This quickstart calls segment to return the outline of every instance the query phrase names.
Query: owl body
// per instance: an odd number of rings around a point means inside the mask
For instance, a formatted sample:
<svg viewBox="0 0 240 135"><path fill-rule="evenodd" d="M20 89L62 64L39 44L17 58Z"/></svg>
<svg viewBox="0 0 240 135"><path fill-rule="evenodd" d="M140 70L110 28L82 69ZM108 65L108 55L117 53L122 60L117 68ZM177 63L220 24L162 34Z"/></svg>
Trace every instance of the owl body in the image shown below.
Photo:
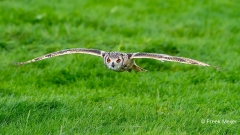
<svg viewBox="0 0 240 135"><path fill-rule="evenodd" d="M141 58L146 58L158 60L163 62L164 61L169 61L182 63L195 65L202 66L211 66L207 64L199 61L188 58L179 57L167 55L166 54L146 53L145 52L141 53L131 53L111 52L107 52L95 49L78 48L75 48L71 49L63 50L47 54L33 59L28 61L24 62L17 63L17 65L22 65L34 62L53 57L69 54L79 53L86 54L94 55L103 58L104 62L104 64L108 69L119 72L127 71L129 72L133 70L136 72L142 71L140 72L148 71L140 67L135 63L134 59Z"/></svg>
<svg viewBox="0 0 240 135"><path fill-rule="evenodd" d="M134 61L134 59L129 59L129 55L125 53L117 52L106 52L103 57L105 66L109 69L112 70L119 72L127 71L131 71L134 67L134 65L136 65Z"/></svg>

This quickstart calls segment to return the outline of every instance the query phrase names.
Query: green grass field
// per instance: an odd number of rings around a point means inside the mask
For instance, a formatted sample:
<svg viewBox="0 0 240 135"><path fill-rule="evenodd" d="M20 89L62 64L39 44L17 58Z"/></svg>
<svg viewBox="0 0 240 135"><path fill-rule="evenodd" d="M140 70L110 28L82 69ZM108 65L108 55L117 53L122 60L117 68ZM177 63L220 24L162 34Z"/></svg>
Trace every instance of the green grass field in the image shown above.
<svg viewBox="0 0 240 135"><path fill-rule="evenodd" d="M236 0L214 0L204 1L188 0L181 2L176 0L160 1L110 1L76 0L68 1L60 0L56 1L48 0L35 1L25 0L0 0L0 122L0 134L240 134L240 76L239 72L240 66L240 2ZM136 60L137 64L149 71L144 73L124 72L120 73L109 70L104 66L101 58L89 55L76 54L57 57L18 67L11 65L15 62L25 61L44 54L68 48L93 48L108 51L162 53L171 55L196 59L221 68L221 72L213 68L195 66L183 64L143 59Z"/></svg>

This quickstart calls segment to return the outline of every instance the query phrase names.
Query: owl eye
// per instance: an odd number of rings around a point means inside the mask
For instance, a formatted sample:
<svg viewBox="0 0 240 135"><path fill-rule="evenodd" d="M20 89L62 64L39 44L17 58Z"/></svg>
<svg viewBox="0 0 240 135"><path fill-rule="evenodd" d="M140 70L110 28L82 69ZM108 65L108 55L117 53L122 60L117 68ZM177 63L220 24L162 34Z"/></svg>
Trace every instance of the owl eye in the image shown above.
<svg viewBox="0 0 240 135"><path fill-rule="evenodd" d="M121 59L119 59L116 61L117 63L121 62Z"/></svg>
<svg viewBox="0 0 240 135"><path fill-rule="evenodd" d="M107 60L108 63L111 61L108 57Z"/></svg>

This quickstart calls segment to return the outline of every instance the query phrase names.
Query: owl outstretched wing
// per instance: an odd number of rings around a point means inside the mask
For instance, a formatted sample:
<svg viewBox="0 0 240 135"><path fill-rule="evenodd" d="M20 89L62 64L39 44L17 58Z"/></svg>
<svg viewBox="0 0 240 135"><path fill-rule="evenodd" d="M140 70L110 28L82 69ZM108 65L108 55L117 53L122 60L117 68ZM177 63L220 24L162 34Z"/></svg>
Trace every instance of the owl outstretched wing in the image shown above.
<svg viewBox="0 0 240 135"><path fill-rule="evenodd" d="M163 54L149 53L133 53L128 55L132 56L130 58L134 59L137 58L147 58L159 60L163 62L165 61L169 61L182 63L195 65L202 66L211 66L207 64L199 61L188 58L179 57L171 56Z"/></svg>
<svg viewBox="0 0 240 135"><path fill-rule="evenodd" d="M29 61L16 63L16 65L23 65L38 61L49 58L53 57L62 56L60 55L73 54L77 53L88 54L93 55L101 57L103 57L105 52L100 50L94 49L77 48L76 48L72 48L74 49L68 49L55 52L44 55L30 60Z"/></svg>

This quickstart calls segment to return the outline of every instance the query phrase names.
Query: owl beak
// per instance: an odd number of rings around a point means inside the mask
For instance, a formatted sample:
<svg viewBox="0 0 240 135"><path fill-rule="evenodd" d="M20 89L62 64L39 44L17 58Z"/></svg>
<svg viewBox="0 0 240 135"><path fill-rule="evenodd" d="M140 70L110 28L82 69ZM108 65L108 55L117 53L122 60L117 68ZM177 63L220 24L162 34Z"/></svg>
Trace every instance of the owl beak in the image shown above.
<svg viewBox="0 0 240 135"><path fill-rule="evenodd" d="M114 63L113 61L111 66L114 67L115 67Z"/></svg>

